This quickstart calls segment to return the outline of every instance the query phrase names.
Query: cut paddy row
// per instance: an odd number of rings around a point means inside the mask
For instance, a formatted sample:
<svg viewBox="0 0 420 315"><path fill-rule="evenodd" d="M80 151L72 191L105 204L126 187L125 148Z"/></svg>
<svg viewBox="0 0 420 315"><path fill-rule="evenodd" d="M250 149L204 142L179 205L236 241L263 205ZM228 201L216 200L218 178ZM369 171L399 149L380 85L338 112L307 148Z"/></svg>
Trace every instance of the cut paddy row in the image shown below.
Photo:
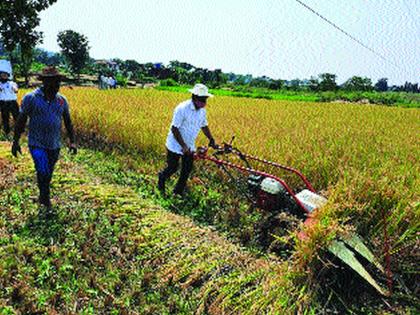
<svg viewBox="0 0 420 315"><path fill-rule="evenodd" d="M240 247L231 244L208 228L198 227L187 218L169 213L144 198L129 188L112 184L93 175L80 164L74 164L66 154L58 165L53 182L54 200L57 216L46 221L38 216L38 209L34 200L37 193L33 175L34 169L26 151L23 158L12 160L8 144L0 143L0 164L3 178L7 179L0 193L0 310L1 314L183 314L222 314L291 313L308 306L302 288L297 289L292 284L291 275L287 278L281 276L291 267L273 257L257 258L243 252ZM79 158L80 163L91 153L81 150Z"/></svg>

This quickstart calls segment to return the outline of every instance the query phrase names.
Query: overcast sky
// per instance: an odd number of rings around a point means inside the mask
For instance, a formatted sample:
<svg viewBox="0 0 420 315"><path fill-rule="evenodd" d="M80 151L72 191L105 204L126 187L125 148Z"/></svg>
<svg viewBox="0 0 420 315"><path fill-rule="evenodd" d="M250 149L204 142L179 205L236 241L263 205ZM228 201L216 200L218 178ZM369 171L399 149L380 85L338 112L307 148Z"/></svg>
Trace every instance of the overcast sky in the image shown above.
<svg viewBox="0 0 420 315"><path fill-rule="evenodd" d="M401 84L406 81L420 82L420 0L301 0L372 49L384 59L353 41L301 5L295 0L99 0L60 0L42 13L40 29L44 34L44 42L40 47L58 52L57 35L59 31L71 29L88 36L91 48L90 53L94 59L109 58L134 59L140 62L162 62L166 64L173 59L212 69L219 68L226 72L269 76L278 79L308 78L319 73L329 72L337 74L340 83L353 75L368 76L375 82L378 78L387 77L391 84Z"/></svg>

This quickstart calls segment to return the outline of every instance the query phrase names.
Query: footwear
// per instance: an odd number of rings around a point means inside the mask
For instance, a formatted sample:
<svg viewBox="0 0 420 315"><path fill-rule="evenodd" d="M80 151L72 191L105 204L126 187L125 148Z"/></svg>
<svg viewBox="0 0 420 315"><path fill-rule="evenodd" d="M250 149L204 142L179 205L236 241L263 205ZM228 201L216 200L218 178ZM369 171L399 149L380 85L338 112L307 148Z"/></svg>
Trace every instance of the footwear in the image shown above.
<svg viewBox="0 0 420 315"><path fill-rule="evenodd" d="M41 204L39 209L38 218L41 220L48 220L53 218L57 215L56 210L52 207L51 206L49 207L46 206Z"/></svg>
<svg viewBox="0 0 420 315"><path fill-rule="evenodd" d="M178 189L174 189L173 194L174 197L177 198L183 199L185 195L185 192L183 191L179 191Z"/></svg>
<svg viewBox="0 0 420 315"><path fill-rule="evenodd" d="M52 206L51 201L47 198L39 197L38 201L42 208L43 207L44 207L48 209L48 208L52 208Z"/></svg>
<svg viewBox="0 0 420 315"><path fill-rule="evenodd" d="M45 215L46 219L50 219L55 217L57 214L56 210L52 207L47 207L45 213Z"/></svg>
<svg viewBox="0 0 420 315"><path fill-rule="evenodd" d="M181 188L177 185L176 185L173 191L173 193L175 196L179 196L179 197L183 198L190 193L190 188L187 186L185 186Z"/></svg>

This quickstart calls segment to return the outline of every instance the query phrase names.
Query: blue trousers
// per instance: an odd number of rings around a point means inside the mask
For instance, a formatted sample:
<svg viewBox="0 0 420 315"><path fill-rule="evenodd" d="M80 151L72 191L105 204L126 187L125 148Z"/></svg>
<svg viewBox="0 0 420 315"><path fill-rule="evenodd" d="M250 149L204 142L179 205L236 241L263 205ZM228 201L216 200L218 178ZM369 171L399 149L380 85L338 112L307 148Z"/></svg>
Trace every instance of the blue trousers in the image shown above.
<svg viewBox="0 0 420 315"><path fill-rule="evenodd" d="M44 149L30 146L29 149L34 162L36 171L39 190L39 202L47 207L51 206L50 199L50 185L52 177L55 164L58 160L59 154L60 149L52 150Z"/></svg>

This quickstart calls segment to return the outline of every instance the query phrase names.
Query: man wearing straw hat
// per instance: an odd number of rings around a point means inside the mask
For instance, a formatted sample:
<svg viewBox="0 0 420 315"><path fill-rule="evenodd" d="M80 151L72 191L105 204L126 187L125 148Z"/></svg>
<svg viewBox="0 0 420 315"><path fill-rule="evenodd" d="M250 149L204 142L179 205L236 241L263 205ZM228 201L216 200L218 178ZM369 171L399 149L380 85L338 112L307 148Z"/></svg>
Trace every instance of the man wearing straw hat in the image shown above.
<svg viewBox="0 0 420 315"><path fill-rule="evenodd" d="M26 123L29 117L28 138L28 146L35 165L39 190L39 203L47 209L47 214L51 214L50 188L50 184L53 173L54 167L58 159L61 145L61 132L62 122L63 120L70 140L70 152L76 155L77 151L75 143L74 133L69 111L69 107L66 98L58 93L61 81L64 77L59 73L55 67L45 67L38 77L42 82L42 86L34 91L28 94L23 98L20 111L16 125L14 139L12 147L12 154L16 157L21 151L19 143L20 136L24 131Z"/></svg>
<svg viewBox="0 0 420 315"><path fill-rule="evenodd" d="M208 92L208 88L202 84L196 84L193 89L188 90L192 93L192 98L181 103L175 108L173 118L166 143L167 153L167 166L159 173L158 180L158 188L163 194L165 191L165 183L177 170L181 159L181 170L179 178L174 190L174 195L182 195L184 191L188 178L193 166L193 156L195 149L195 141L201 129L210 142L209 145L215 147L215 141L208 126L205 107L208 97L214 96Z"/></svg>

